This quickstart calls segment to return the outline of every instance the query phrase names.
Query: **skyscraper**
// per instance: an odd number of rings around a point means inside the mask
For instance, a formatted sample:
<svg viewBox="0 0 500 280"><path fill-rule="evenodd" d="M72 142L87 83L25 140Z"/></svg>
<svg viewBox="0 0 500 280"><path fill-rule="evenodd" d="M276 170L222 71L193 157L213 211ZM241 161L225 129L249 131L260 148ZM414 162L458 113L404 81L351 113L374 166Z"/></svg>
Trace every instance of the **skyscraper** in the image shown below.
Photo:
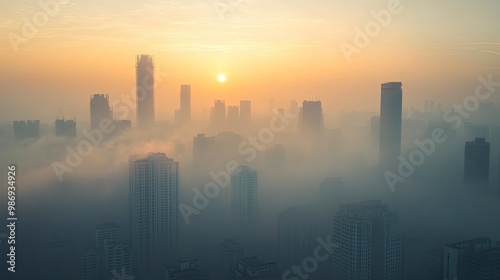
<svg viewBox="0 0 500 280"><path fill-rule="evenodd" d="M323 129L323 113L322 108L321 101L308 101L304 100L303 105L301 111L301 117L299 129L302 135L308 137L316 138L322 135Z"/></svg>
<svg viewBox="0 0 500 280"><path fill-rule="evenodd" d="M225 101L221 100L217 100L214 102L214 106L211 110L210 119L210 129L225 128L226 122L226 110Z"/></svg>
<svg viewBox="0 0 500 280"><path fill-rule="evenodd" d="M255 232L257 213L257 172L246 166L241 166L231 173L231 212L233 225L239 234L243 235Z"/></svg>
<svg viewBox="0 0 500 280"><path fill-rule="evenodd" d="M81 261L81 269L82 273L81 278L83 280L95 280L99 279L98 260L98 255L96 251L95 250L92 250L85 252L82 254Z"/></svg>
<svg viewBox="0 0 500 280"><path fill-rule="evenodd" d="M90 111L91 125L91 129L95 129L100 130L100 123L104 120L111 122L113 118L112 110L109 104L109 95L99 94L93 94L90 99Z"/></svg>
<svg viewBox="0 0 500 280"><path fill-rule="evenodd" d="M389 82L381 85L380 129L379 133L380 137L379 144L379 164L382 169L391 170L397 166L398 160L401 153L401 140L402 118L402 82Z"/></svg>
<svg viewBox="0 0 500 280"><path fill-rule="evenodd" d="M179 164L166 156L164 153L153 153L146 156L132 156L129 161L130 191L130 212L131 242L134 267L138 277L146 275L150 272L154 275L161 275L161 263L174 256L177 248L178 236L178 207L179 185Z"/></svg>
<svg viewBox="0 0 500 280"><path fill-rule="evenodd" d="M185 123L189 123L191 120L191 86L189 85L181 85L180 100L180 106L178 119L178 123L180 124Z"/></svg>
<svg viewBox="0 0 500 280"><path fill-rule="evenodd" d="M228 127L231 129L235 129L237 128L240 121L240 111L238 106L228 106L227 115L227 119Z"/></svg>
<svg viewBox="0 0 500 280"><path fill-rule="evenodd" d="M155 83L153 58L148 55L141 55L136 57L136 75L137 97L137 124L139 128L145 128L150 127L154 124L155 118L154 87Z"/></svg>
<svg viewBox="0 0 500 280"><path fill-rule="evenodd" d="M317 216L317 213L311 209L295 207L284 211L278 215L278 239L279 261L280 266L288 268L295 264L300 264L304 259L310 255L313 248L317 243L316 238L318 234L315 222L314 221Z"/></svg>
<svg viewBox="0 0 500 280"><path fill-rule="evenodd" d="M13 131L15 140L34 139L38 139L40 134L40 121L38 120L28 120L26 121L13 121Z"/></svg>
<svg viewBox="0 0 500 280"><path fill-rule="evenodd" d="M333 225L332 242L340 245L340 249L334 250L332 256L332 269L333 275L332 279L341 280L349 280L353 279L362 280L369 279L396 280L401 278L401 239L397 216L395 213L388 210L386 205L379 201L366 201L358 204L349 204L341 206L339 212L334 216Z"/></svg>
<svg viewBox="0 0 500 280"><path fill-rule="evenodd" d="M61 137L65 137L72 138L76 137L76 119L70 120L72 119L67 120L63 118L64 119L56 119L55 122L55 135Z"/></svg>
<svg viewBox="0 0 500 280"><path fill-rule="evenodd" d="M196 173L205 173L205 169L209 168L210 163L213 163L217 155L215 152L215 141L214 137L208 137L203 134L197 134L197 136L193 137L193 171Z"/></svg>
<svg viewBox="0 0 500 280"><path fill-rule="evenodd" d="M477 138L473 141L467 142L465 144L464 171L464 179L466 184L476 192L481 192L483 193L487 191L489 179L490 150L490 143L486 142L484 138Z"/></svg>
<svg viewBox="0 0 500 280"><path fill-rule="evenodd" d="M249 125L251 121L251 101L249 100L241 100L240 103L240 120L242 125Z"/></svg>
<svg viewBox="0 0 500 280"><path fill-rule="evenodd" d="M240 243L239 243L233 239L225 239L224 242L219 245L219 260L218 264L220 265L220 270L219 274L221 279L230 279L231 272L236 262L239 258L243 257L244 250Z"/></svg>
<svg viewBox="0 0 500 280"><path fill-rule="evenodd" d="M455 243L444 246L443 263L443 279L477 280L496 279L500 279L500 248L489 238L483 237Z"/></svg>

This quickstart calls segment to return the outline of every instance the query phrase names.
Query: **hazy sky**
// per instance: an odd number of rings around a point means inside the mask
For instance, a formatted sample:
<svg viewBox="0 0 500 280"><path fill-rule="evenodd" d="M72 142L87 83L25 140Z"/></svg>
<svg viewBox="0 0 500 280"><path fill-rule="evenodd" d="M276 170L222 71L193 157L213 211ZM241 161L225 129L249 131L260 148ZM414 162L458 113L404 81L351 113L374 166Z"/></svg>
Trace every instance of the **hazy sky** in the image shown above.
<svg viewBox="0 0 500 280"><path fill-rule="evenodd" d="M179 89L181 84L191 84L195 117L201 115L201 108L211 106L214 99L226 99L226 105L235 105L242 99L251 99L258 109L268 109L269 98L275 98L275 105L282 106L292 99L316 98L322 100L327 117L340 110L367 110L378 112L381 82L402 81L404 85L405 107L429 98L445 103L458 102L474 90L478 76L492 74L500 80L500 16L500 2L496 0L472 1L458 0L400 1L400 13L393 15L388 25L380 30L366 47L359 48L359 54L353 54L349 63L340 48L341 43L354 45L355 27L363 29L373 18L372 14L388 7L389 0L363 0L351 1L329 0L243 0L95 1L59 0L59 11L52 13L44 25L43 7L33 0L11 1L1 0L0 19L0 120L9 122L15 119L39 119L43 122L53 122L59 107L63 107L66 116L74 116L87 122L89 118L89 96L94 93L109 93L112 100L132 95L135 83L135 55L144 53L154 55L158 73L164 73L156 91L157 119L172 119L173 112L179 105ZM38 30L30 39L22 31L26 19L33 23L34 15ZM225 3L232 8L224 13L213 4ZM228 75L225 83L216 82L219 72ZM18 43L18 52L14 50L11 40L26 38Z"/></svg>

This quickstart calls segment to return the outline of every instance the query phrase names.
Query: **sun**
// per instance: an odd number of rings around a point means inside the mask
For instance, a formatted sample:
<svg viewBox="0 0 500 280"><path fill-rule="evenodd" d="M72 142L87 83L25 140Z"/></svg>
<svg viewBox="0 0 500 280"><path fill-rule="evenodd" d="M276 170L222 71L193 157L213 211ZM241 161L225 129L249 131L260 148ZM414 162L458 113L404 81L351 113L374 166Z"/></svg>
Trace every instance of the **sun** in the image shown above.
<svg viewBox="0 0 500 280"><path fill-rule="evenodd" d="M226 81L226 76L223 74L219 74L218 76L218 80L221 84L222 83Z"/></svg>

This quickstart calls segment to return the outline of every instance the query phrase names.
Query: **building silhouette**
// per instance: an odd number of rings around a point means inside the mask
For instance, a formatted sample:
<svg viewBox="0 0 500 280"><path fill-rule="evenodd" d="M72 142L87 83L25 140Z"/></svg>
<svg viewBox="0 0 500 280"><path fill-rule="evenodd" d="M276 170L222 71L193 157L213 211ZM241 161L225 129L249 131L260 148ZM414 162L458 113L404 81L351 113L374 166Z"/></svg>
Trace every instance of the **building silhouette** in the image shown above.
<svg viewBox="0 0 500 280"><path fill-rule="evenodd" d="M357 204L349 204L341 206L333 220L332 242L339 245L339 249L334 250L332 256L332 279L341 280L346 280L357 279L362 280L367 279L375 279L392 280L401 279L401 238L398 220L396 213L388 210L386 205L379 201L367 201Z"/></svg>
<svg viewBox="0 0 500 280"><path fill-rule="evenodd" d="M232 271L231 280L276 280L281 279L275 262L265 262L262 256L253 256L251 257L246 257L238 260Z"/></svg>
<svg viewBox="0 0 500 280"><path fill-rule="evenodd" d="M72 138L76 137L76 119L67 119L61 118L63 119L56 119L55 122L55 135L59 137L63 137Z"/></svg>
<svg viewBox="0 0 500 280"><path fill-rule="evenodd" d="M225 101L221 100L216 100L212 109L211 110L210 117L210 121L209 128L212 130L225 129L226 125L226 110Z"/></svg>
<svg viewBox="0 0 500 280"><path fill-rule="evenodd" d="M398 159L401 153L401 141L402 119L402 82L389 82L381 85L381 105L380 109L379 146L379 166L383 169L388 170L392 170L397 167Z"/></svg>
<svg viewBox="0 0 500 280"><path fill-rule="evenodd" d="M299 130L302 135L309 138L317 138L322 136L323 130L323 113L322 108L321 101L308 101L304 100L300 115Z"/></svg>
<svg viewBox="0 0 500 280"><path fill-rule="evenodd" d="M490 143L486 142L484 138L477 138L473 141L467 142L465 144L464 169L464 180L470 190L482 193L486 192L488 188L489 178L490 154Z"/></svg>
<svg viewBox="0 0 500 280"><path fill-rule="evenodd" d="M40 121L38 120L28 120L26 121L13 121L13 129L14 139L18 141L19 141L27 139L38 139L40 135Z"/></svg>
<svg viewBox="0 0 500 280"><path fill-rule="evenodd" d="M218 262L220 266L219 271L220 279L230 279L232 270L238 259L242 258L244 254L244 249L242 245L233 239L227 238L229 239L225 239L223 243L219 244L219 262Z"/></svg>
<svg viewBox="0 0 500 280"><path fill-rule="evenodd" d="M166 156L164 153L152 153L148 155L131 156L129 163L130 189L130 219L131 241L134 271L138 277L158 277L162 273L161 269L164 262L174 257L177 250L178 234L179 164Z"/></svg>
<svg viewBox="0 0 500 280"><path fill-rule="evenodd" d="M490 238L483 237L450 244L444 246L443 263L443 279L477 280L500 279L500 248L498 243L493 242Z"/></svg>
<svg viewBox="0 0 500 280"><path fill-rule="evenodd" d="M217 155L215 151L216 147L216 143L214 137L208 137L203 134L197 134L197 136L193 137L193 169L195 173L207 173L203 171L211 166L209 165L214 162Z"/></svg>
<svg viewBox="0 0 500 280"><path fill-rule="evenodd" d="M243 125L249 125L251 122L251 101L249 100L241 100L240 103L240 123Z"/></svg>
<svg viewBox="0 0 500 280"><path fill-rule="evenodd" d="M199 259L192 259L194 260L179 261L177 265L173 266L165 266L163 272L163 276L162 280L209 280L211 279L207 271L201 267L201 263Z"/></svg>
<svg viewBox="0 0 500 280"><path fill-rule="evenodd" d="M180 94L180 109L176 111L176 115L175 117L176 123L180 125L181 124L189 123L191 120L191 85L181 85Z"/></svg>
<svg viewBox="0 0 500 280"><path fill-rule="evenodd" d="M95 229L95 248L84 253L81 258L82 280L106 280L115 278L113 273L125 273L130 276L132 263L131 249L128 243L121 241L121 229L117 223L104 223L96 226Z"/></svg>
<svg viewBox="0 0 500 280"><path fill-rule="evenodd" d="M258 184L257 179L257 172L254 170L246 166L241 166L231 173L231 208L232 224L238 235L247 237L256 232L257 220L257 188Z"/></svg>
<svg viewBox="0 0 500 280"><path fill-rule="evenodd" d="M100 123L104 120L111 122L113 118L113 113L111 108L109 104L109 95L99 94L95 94L90 97L90 115L91 129L95 129L100 130Z"/></svg>
<svg viewBox="0 0 500 280"><path fill-rule="evenodd" d="M152 126L155 121L155 102L154 89L155 83L154 68L154 64L152 56L146 55L140 55L136 57L136 75L137 97L137 126L140 128L147 128Z"/></svg>
<svg viewBox="0 0 500 280"><path fill-rule="evenodd" d="M316 239L318 236L317 228L315 220L318 215L313 209L294 207L281 212L278 216L278 239L279 263L281 267L289 268L293 265L302 263L303 260L310 255L317 243Z"/></svg>
<svg viewBox="0 0 500 280"><path fill-rule="evenodd" d="M240 111L238 106L228 106L227 111L227 124L229 129L234 130L238 128L240 121Z"/></svg>

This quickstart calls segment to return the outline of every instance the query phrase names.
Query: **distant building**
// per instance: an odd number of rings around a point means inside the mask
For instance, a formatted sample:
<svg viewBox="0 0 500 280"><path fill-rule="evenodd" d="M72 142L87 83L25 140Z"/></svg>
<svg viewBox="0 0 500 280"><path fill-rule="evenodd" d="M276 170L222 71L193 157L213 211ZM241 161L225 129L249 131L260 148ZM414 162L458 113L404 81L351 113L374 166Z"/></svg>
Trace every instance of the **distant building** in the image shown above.
<svg viewBox="0 0 500 280"><path fill-rule="evenodd" d="M249 100L241 100L240 103L240 123L243 125L249 125L251 121L251 101Z"/></svg>
<svg viewBox="0 0 500 280"><path fill-rule="evenodd" d="M111 108L109 104L109 95L99 94L93 94L90 99L90 107L91 129L101 130L100 127L102 121L105 120L103 124L106 128L107 126L106 122L111 122L113 118L113 113Z"/></svg>
<svg viewBox="0 0 500 280"><path fill-rule="evenodd" d="M72 138L76 137L76 119L70 120L72 119L66 119L62 118L64 119L56 119L55 122L55 135L59 137L63 137Z"/></svg>
<svg viewBox="0 0 500 280"><path fill-rule="evenodd" d="M334 216L333 225L332 242L339 245L339 249L334 249L332 256L332 279L340 280L363 279L373 279L396 280L401 279L401 237L399 225L396 213L388 210L386 205L379 201L366 201L358 204L349 204L341 206L339 212Z"/></svg>
<svg viewBox="0 0 500 280"><path fill-rule="evenodd" d="M477 138L473 141L465 143L464 172L464 178L465 182L469 187L473 188L474 192L478 192L482 193L486 192L488 188L489 178L490 150L490 143L486 142L484 138Z"/></svg>
<svg viewBox="0 0 500 280"><path fill-rule="evenodd" d="M82 254L81 262L82 280L97 280L99 279L98 260L98 254L95 250L91 250Z"/></svg>
<svg viewBox="0 0 500 280"><path fill-rule="evenodd" d="M444 246L443 263L443 279L477 280L500 279L500 248L489 238L482 237L484 238L479 238L455 243Z"/></svg>
<svg viewBox="0 0 500 280"><path fill-rule="evenodd" d="M262 256L253 256L239 259L233 269L232 273L231 280L277 280L281 279L275 262L265 262Z"/></svg>
<svg viewBox="0 0 500 280"><path fill-rule="evenodd" d="M113 135L117 135L129 129L131 129L131 121L129 120L114 120L113 123L115 127L114 132L113 130Z"/></svg>
<svg viewBox="0 0 500 280"><path fill-rule="evenodd" d="M133 252L133 262L137 277L141 277L154 275L161 274L161 265L170 258L174 257L177 251L178 235L178 214L179 192L179 163L169 158L163 153L152 153L147 155L131 156L129 162L130 192L130 214L131 244Z"/></svg>
<svg viewBox="0 0 500 280"><path fill-rule="evenodd" d="M278 239L279 263L282 267L290 268L296 264L301 264L304 259L310 255L317 243L316 239L318 235L317 229L315 221L318 215L313 209L293 207L280 213L278 217Z"/></svg>
<svg viewBox="0 0 500 280"><path fill-rule="evenodd" d="M241 166L231 174L231 208L232 222L234 227L238 232L240 234L248 236L256 232L257 220L257 190L258 188L257 175L256 171L246 166Z"/></svg>
<svg viewBox="0 0 500 280"><path fill-rule="evenodd" d="M211 109L210 120L209 128L213 130L221 129L225 128L226 124L226 110L225 101L221 100L216 100L214 103L214 107Z"/></svg>
<svg viewBox="0 0 500 280"><path fill-rule="evenodd" d="M240 122L240 114L239 107L237 106L228 106L227 115L227 121L228 127L232 130L237 129Z"/></svg>
<svg viewBox="0 0 500 280"><path fill-rule="evenodd" d="M26 121L14 121L13 124L14 139L18 141L20 141L26 139L38 139L40 135L40 121L38 120L28 120Z"/></svg>
<svg viewBox="0 0 500 280"><path fill-rule="evenodd" d="M388 170L392 170L397 167L399 157L401 153L401 142L402 120L402 99L403 95L402 90L402 82L391 82L389 83L385 83L381 85L380 129L379 148L379 164L382 169Z"/></svg>
<svg viewBox="0 0 500 280"><path fill-rule="evenodd" d="M219 245L219 263L221 267L220 272L221 279L230 279L232 269L236 263L244 254L244 249L241 244L233 239L225 239L224 242Z"/></svg>
<svg viewBox="0 0 500 280"><path fill-rule="evenodd" d="M201 267L200 259L195 259L193 260L184 261L180 261L176 266L169 267L165 266L163 272L163 280L209 280L211 279L207 271Z"/></svg>
<svg viewBox="0 0 500 280"><path fill-rule="evenodd" d="M215 152L216 143L214 137L208 137L203 134L197 134L197 136L193 137L193 169L195 173L202 173L207 168L209 168L210 164L214 161L217 155Z"/></svg>
<svg viewBox="0 0 500 280"><path fill-rule="evenodd" d="M301 109L301 116L299 124L299 130L302 135L311 138L316 138L322 135L323 131L323 113L322 108L321 101L307 101L303 100L303 105Z"/></svg>
<svg viewBox="0 0 500 280"><path fill-rule="evenodd" d="M155 82L153 57L148 55L141 55L136 57L136 73L137 99L137 128L148 128L155 124L155 103L154 88Z"/></svg>
<svg viewBox="0 0 500 280"><path fill-rule="evenodd" d="M333 210L331 206L341 203L343 199L343 180L339 177L330 177L332 178L327 178L319 184L318 190L320 205L329 209Z"/></svg>
<svg viewBox="0 0 500 280"><path fill-rule="evenodd" d="M191 86L189 85L181 85L180 96L180 109L176 111L176 114L175 119L177 124L181 124L188 123L191 121Z"/></svg>

